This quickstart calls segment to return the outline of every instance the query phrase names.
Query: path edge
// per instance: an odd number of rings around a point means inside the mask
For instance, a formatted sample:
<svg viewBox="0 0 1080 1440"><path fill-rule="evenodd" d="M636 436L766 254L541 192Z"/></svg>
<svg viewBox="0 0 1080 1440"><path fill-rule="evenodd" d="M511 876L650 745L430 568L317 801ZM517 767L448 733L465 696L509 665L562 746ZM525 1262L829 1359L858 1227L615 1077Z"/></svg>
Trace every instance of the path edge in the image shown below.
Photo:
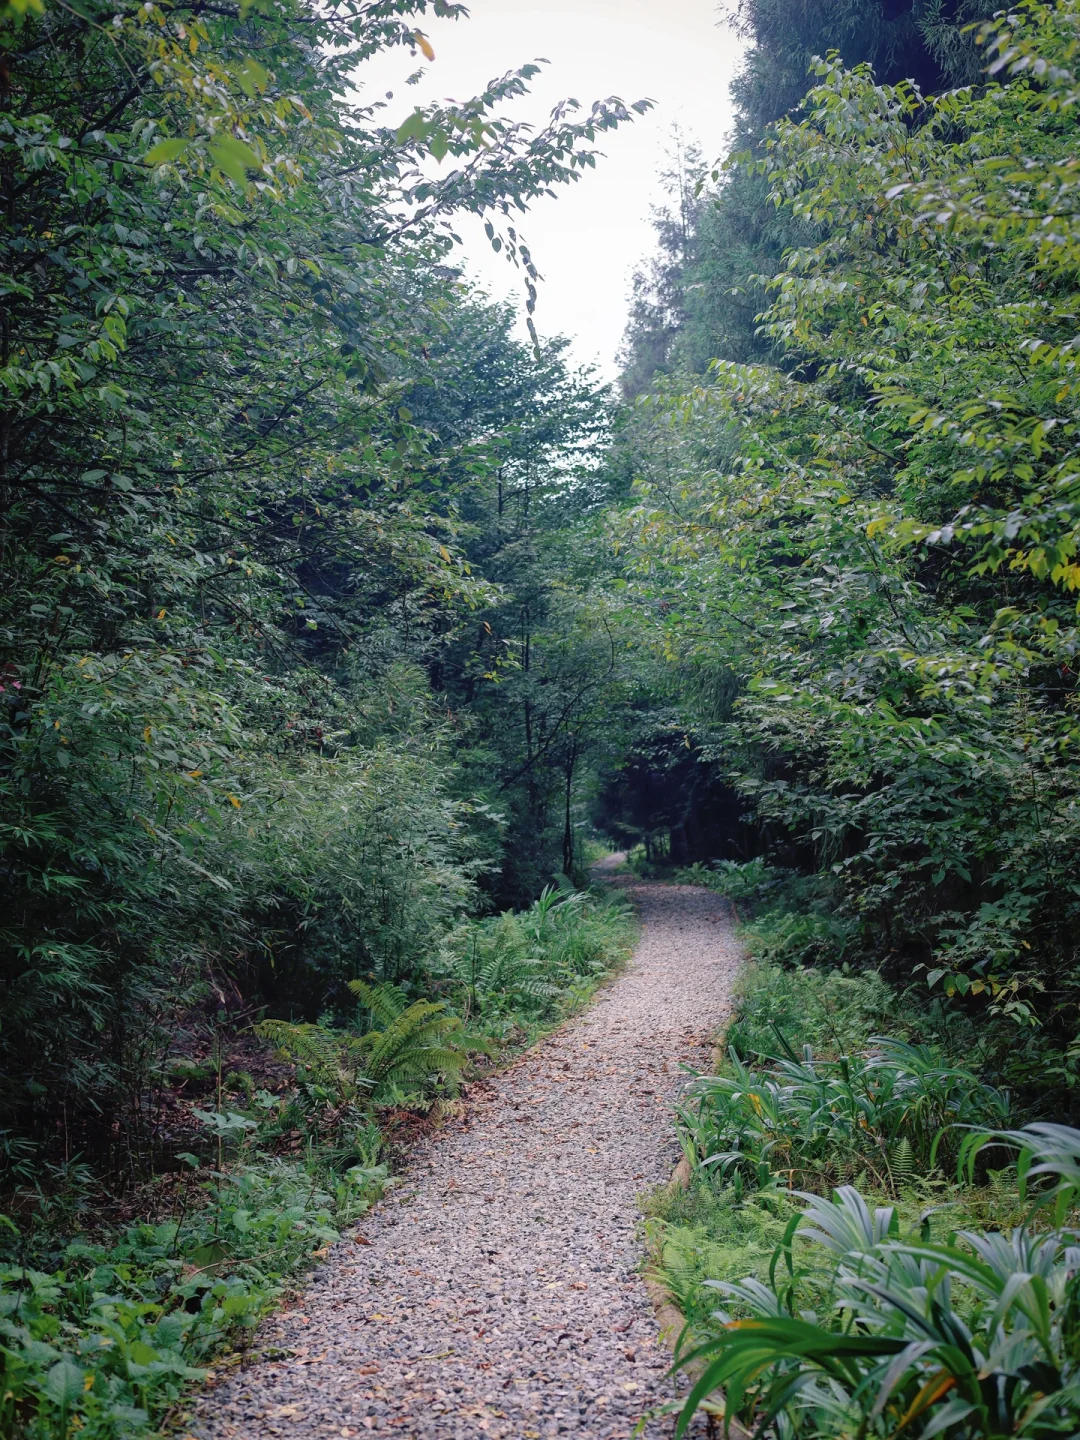
<svg viewBox="0 0 1080 1440"><path fill-rule="evenodd" d="M654 1241L646 1254L646 1268L643 1274L644 1285L654 1312L660 1343L675 1356L688 1324L671 1293L651 1267L662 1258ZM722 1420L726 1433L740 1440L752 1440L751 1433L734 1418L728 1420L725 1403L706 1400L697 1407L712 1419ZM688 1189L692 1176L692 1165L685 1154L675 1167L665 1187L669 1193ZM724 1040L732 1018L730 1014L718 1034L711 1055L713 1073L717 1072L724 1056ZM683 1368L692 1386L699 1379L705 1368L703 1361L695 1361Z"/></svg>

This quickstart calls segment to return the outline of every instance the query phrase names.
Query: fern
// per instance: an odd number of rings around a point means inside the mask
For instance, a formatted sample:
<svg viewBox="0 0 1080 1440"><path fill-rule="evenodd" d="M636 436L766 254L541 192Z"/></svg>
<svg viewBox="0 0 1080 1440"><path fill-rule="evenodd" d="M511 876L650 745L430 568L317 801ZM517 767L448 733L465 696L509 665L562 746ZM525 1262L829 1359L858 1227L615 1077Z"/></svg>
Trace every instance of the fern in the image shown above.
<svg viewBox="0 0 1080 1440"><path fill-rule="evenodd" d="M349 982L349 989L360 1000L363 1007L370 1012L374 1019L385 1026L391 1024L408 1008L409 1002L404 990L399 986L388 983L369 982L360 979Z"/></svg>
<svg viewBox="0 0 1080 1440"><path fill-rule="evenodd" d="M534 950L535 934L531 938L521 920L507 912L496 919L471 925L453 935L442 956L442 963L452 983L463 991L463 1006L466 1016L508 1004L513 1006L532 1001L532 1008L540 1008L558 993L558 986L551 981L545 957Z"/></svg>
<svg viewBox="0 0 1080 1440"><path fill-rule="evenodd" d="M280 1054L305 1072L304 1078L333 1090L340 1103L354 1103L362 1091L370 1089L374 1081L365 1073L364 1054L361 1042L349 1032L336 1030L310 1023L296 1024L280 1020L267 1019L255 1026L256 1032L275 1046Z"/></svg>
<svg viewBox="0 0 1080 1440"><path fill-rule="evenodd" d="M453 1094L459 1089L461 1074L470 1053L492 1053L492 1043L467 1031L461 1018L450 1013L444 1002L419 1000L409 1004L399 987L356 980L348 986L373 1016L383 1019L383 1029L370 1031L358 1041L366 1056L366 1070L373 1086L375 1099L409 1081L426 1090L440 1082Z"/></svg>
<svg viewBox="0 0 1080 1440"><path fill-rule="evenodd" d="M894 1185L912 1180L916 1172L915 1153L910 1140L907 1136L901 1136L896 1142L892 1148L889 1164L893 1179Z"/></svg>

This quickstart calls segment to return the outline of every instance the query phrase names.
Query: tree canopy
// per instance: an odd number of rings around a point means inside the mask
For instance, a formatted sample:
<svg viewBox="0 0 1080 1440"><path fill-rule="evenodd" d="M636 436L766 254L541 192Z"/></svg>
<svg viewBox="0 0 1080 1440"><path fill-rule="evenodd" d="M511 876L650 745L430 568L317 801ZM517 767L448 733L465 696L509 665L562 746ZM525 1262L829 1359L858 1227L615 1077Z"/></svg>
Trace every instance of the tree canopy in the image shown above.
<svg viewBox="0 0 1080 1440"><path fill-rule="evenodd" d="M544 808L584 703L553 660L520 724L461 718L446 702L519 691L548 655L538 637L557 598L531 553L555 484L573 493L572 455L606 425L606 401L594 380L570 373L559 341L531 350L512 336L513 315L472 293L453 263L452 217L463 210L486 217L493 238L513 253L531 292L535 270L512 218L536 196L576 178L594 162L596 137L633 116L617 98L583 111L568 101L536 132L507 116L537 67L508 72L472 101L415 111L396 129L363 94L363 61L388 45L428 53L422 17L463 14L440 0L375 0L329 6L270 4L28 6L3 26L2 525L0 811L4 851L1 1064L4 1114L33 1129L75 1113L99 1135L138 1123L123 1093L137 1093L156 1026L211 975L317 1013L350 977L408 977L437 934L496 877L520 807L544 879L573 848ZM497 730L505 752L497 770L457 763L462 738L479 753ZM530 900L540 887L529 872L510 896Z"/></svg>
<svg viewBox="0 0 1080 1440"><path fill-rule="evenodd" d="M1078 488L1075 405L1076 156L1073 7L1032 5L981 30L985 83L929 97L910 79L881 84L867 63L848 69L836 53L820 61L800 116L779 120L734 166L762 188L798 242L786 250L757 323L773 363L713 362L704 376L677 373L654 382L625 425L639 503L623 515L639 615L655 628L655 647L682 669L700 757L737 788L760 827L766 854L819 876L821 903L842 921L833 955L875 955L897 978L919 977L951 994L988 996L991 1011L1050 1028L1052 1055L1002 1057L1012 1083L1073 1075L1078 921L1076 711Z"/></svg>

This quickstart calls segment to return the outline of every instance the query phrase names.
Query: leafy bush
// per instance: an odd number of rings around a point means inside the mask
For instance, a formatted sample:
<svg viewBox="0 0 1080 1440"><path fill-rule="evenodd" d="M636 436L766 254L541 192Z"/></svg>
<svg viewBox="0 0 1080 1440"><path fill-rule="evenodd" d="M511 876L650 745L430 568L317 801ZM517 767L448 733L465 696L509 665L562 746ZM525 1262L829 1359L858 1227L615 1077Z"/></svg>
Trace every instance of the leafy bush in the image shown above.
<svg viewBox="0 0 1080 1440"><path fill-rule="evenodd" d="M785 1046L798 1050L808 1042L817 1053L833 1057L863 1048L872 1034L890 1030L906 1039L933 1032L934 1026L928 1022L925 1006L909 1005L876 971L841 968L796 968L756 961L745 964L737 984L734 1015L727 1032L727 1043L743 1059L782 1052Z"/></svg>
<svg viewBox="0 0 1080 1440"><path fill-rule="evenodd" d="M783 885L787 875L769 864L760 856L745 862L718 860L707 864L699 862L675 872L676 883L701 885L714 890L734 902L749 905L759 903L763 898Z"/></svg>
<svg viewBox="0 0 1080 1440"><path fill-rule="evenodd" d="M751 1069L732 1052L722 1074L698 1077L679 1113L686 1150L698 1162L760 1185L771 1183L774 1172L786 1173L789 1183L821 1187L868 1173L879 1188L892 1193L915 1174L928 1174L952 1145L954 1127L1003 1123L1009 1116L1009 1096L983 1083L968 1070L946 1064L933 1048L875 1036L868 1051L828 1060L817 1058L808 1044L802 1055L774 1058L764 1069Z"/></svg>
<svg viewBox="0 0 1080 1440"><path fill-rule="evenodd" d="M548 886L528 910L463 923L451 931L435 969L436 982L446 987L464 1017L498 1035L517 1023L535 1025L549 1022L583 1002L602 976L629 954L636 929L628 902L617 893L595 894Z"/></svg>
<svg viewBox="0 0 1080 1440"><path fill-rule="evenodd" d="M871 1208L857 1190L843 1186L830 1201L810 1194L773 1263L768 1284L756 1278L715 1285L731 1307L714 1312L711 1337L680 1361L705 1366L681 1414L676 1434L683 1435L698 1404L719 1388L726 1390L726 1414L784 1437L887 1437L904 1430L913 1437L1073 1436L1080 1421L1080 1232L1060 1228L1040 1233L1028 1223L1003 1234L961 1230L942 1242L901 1234L894 1207ZM1050 1192L1067 1207L1076 1201L1080 1159L1080 1132L1062 1127L1036 1127L996 1139L1021 1142L1021 1170L1059 1179ZM795 1253L796 1237L813 1253L807 1262Z"/></svg>
<svg viewBox="0 0 1080 1440"><path fill-rule="evenodd" d="M133 1226L112 1245L76 1240L64 1246L58 1267L49 1273L12 1260L0 1271L0 1432L32 1440L60 1440L74 1433L95 1440L138 1434L153 1429L223 1348L245 1341L291 1279L312 1263L312 1256L337 1238L338 1227L363 1213L387 1181L385 1167L358 1168L337 1176L320 1165L261 1160L203 1181L193 1175L179 1196L183 1218Z"/></svg>

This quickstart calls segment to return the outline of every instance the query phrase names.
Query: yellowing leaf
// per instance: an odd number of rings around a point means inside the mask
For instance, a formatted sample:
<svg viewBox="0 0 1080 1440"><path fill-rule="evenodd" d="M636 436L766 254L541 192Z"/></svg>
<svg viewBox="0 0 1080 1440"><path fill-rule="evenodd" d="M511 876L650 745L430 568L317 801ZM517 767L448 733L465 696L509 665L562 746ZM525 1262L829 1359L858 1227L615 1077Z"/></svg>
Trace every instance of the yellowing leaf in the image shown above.
<svg viewBox="0 0 1080 1440"><path fill-rule="evenodd" d="M238 809L241 808L241 804L237 797L231 793L227 795L227 799L233 807Z"/></svg>
<svg viewBox="0 0 1080 1440"><path fill-rule="evenodd" d="M434 61L435 57L435 53L427 37L421 32L417 31L414 35L416 43L428 61Z"/></svg>

